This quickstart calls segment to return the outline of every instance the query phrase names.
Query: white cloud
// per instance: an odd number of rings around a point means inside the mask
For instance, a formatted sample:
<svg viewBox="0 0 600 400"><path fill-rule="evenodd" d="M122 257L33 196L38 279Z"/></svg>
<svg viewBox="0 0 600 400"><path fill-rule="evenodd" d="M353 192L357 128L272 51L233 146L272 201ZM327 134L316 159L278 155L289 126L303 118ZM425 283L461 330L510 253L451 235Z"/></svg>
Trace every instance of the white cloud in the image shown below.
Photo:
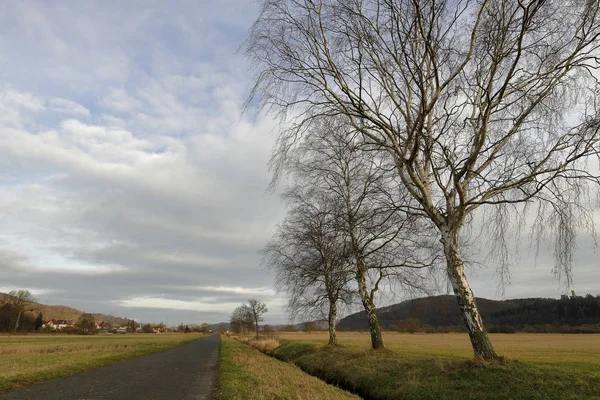
<svg viewBox="0 0 600 400"><path fill-rule="evenodd" d="M61 98L49 98L47 101L48 109L53 112L64 114L72 115L78 117L85 117L90 116L90 111L83 106L73 101Z"/></svg>
<svg viewBox="0 0 600 400"><path fill-rule="evenodd" d="M131 97L126 93L124 89L120 88L112 88L102 99L101 104L109 110L122 114L130 114L137 111L141 108L142 103L133 97Z"/></svg>
<svg viewBox="0 0 600 400"><path fill-rule="evenodd" d="M263 288L270 287L271 279L260 271L260 251L279 216L277 198L263 194L269 179L265 166L269 154L272 123L265 120L256 125L228 118L226 136L208 132L179 138L156 134L140 134L126 127L99 123L93 124L66 116L48 130L20 123L13 127L0 128L0 152L11 166L10 174L17 177L10 186L0 188L0 204L6 211L0 234L10 238L29 257L26 266L12 265L13 270L18 272L12 280L26 282L28 274L42 274L46 276L48 299L77 296L73 290L59 291L51 286L53 282L77 282L79 288L87 287L100 277L132 283L126 292L115 286L102 289L108 298L120 298L114 302L125 311L133 307L152 309L202 310L195 303L177 298L183 284L207 282L186 291L212 293L210 299L222 299L228 296L274 296L270 289L246 289L230 284L241 278ZM210 311L226 310L244 300L237 297L235 301L215 301ZM157 286L165 288L165 299L172 301L144 300L136 306L136 299L151 298ZM41 107L35 112L31 110L27 117L39 121L45 108ZM29 95L24 97L32 104L39 98ZM26 176L36 177L32 182Z"/></svg>
<svg viewBox="0 0 600 400"><path fill-rule="evenodd" d="M9 90L2 93L0 97L3 103L9 106L12 105L18 108L23 108L29 110L36 111L40 111L45 109L44 101L35 97L30 93L20 93L13 90Z"/></svg>
<svg viewBox="0 0 600 400"><path fill-rule="evenodd" d="M201 311L216 311L220 309L224 306L235 307L240 304L234 303L219 303L218 298L212 298L198 299L194 301L184 301L165 298L141 297L137 297L118 302L119 305L125 307L146 308L157 309Z"/></svg>
<svg viewBox="0 0 600 400"><path fill-rule="evenodd" d="M241 294L250 296L257 295L273 295L276 293L270 288L254 288L232 287L226 287L222 286L218 287L208 286L202 286L197 289L204 291L219 293Z"/></svg>

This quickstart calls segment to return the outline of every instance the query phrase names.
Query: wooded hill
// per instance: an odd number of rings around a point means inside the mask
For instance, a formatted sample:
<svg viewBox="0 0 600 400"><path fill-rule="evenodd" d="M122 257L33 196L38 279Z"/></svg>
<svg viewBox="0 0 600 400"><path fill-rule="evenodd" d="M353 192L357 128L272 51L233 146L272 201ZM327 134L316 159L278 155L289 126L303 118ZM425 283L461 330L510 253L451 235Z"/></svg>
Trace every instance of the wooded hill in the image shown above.
<svg viewBox="0 0 600 400"><path fill-rule="evenodd" d="M65 320L76 321L84 312L77 309L61 305L49 305L33 302L26 305L25 310L25 315L30 318L35 318L40 311L43 315L43 320L46 321L54 319L59 320ZM111 316L99 313L95 313L94 316L97 322L103 321L108 322L114 325L119 325L127 323L129 320L125 318ZM4 293L0 293L0 304L8 295Z"/></svg>
<svg viewBox="0 0 600 400"><path fill-rule="evenodd" d="M482 298L476 299L487 326L511 327L519 330L529 326L553 325L558 326L576 326L600 324L600 296L563 296L559 299L543 298L533 298L502 300L493 300ZM396 329L398 324L415 319L420 326L440 327L453 327L461 331L464 324L455 297L450 295L442 295L410 300L378 309L378 314L382 328L390 330ZM359 312L343 318L338 325L339 330L369 330L365 312Z"/></svg>

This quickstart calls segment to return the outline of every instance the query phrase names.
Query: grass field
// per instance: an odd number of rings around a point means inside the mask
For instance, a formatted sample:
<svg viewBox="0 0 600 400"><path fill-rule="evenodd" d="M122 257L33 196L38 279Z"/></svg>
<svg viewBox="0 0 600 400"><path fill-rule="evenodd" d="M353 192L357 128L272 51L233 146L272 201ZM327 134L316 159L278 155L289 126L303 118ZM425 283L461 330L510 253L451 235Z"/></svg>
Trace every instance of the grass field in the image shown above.
<svg viewBox="0 0 600 400"><path fill-rule="evenodd" d="M358 397L326 384L320 380L305 373L298 368L287 363L283 363L265 355L250 347L222 335L220 361L219 384L219 400L273 400L277 399L300 400L347 400L358 399Z"/></svg>
<svg viewBox="0 0 600 400"><path fill-rule="evenodd" d="M74 374L85 370L99 367L123 360L172 348L202 337L198 334L167 334L163 335L149 334L131 334L127 335L101 336L55 335L30 335L16 336L10 335L0 336L0 392L14 389L35 383Z"/></svg>
<svg viewBox="0 0 600 400"><path fill-rule="evenodd" d="M341 347L333 349L327 347L327 333L281 333L279 337L281 344L273 353L279 358L293 362L306 371L331 382L338 382L343 386L371 399L600 399L600 335L506 334L490 335L498 353L510 359L507 363L499 365L482 365L474 362L469 340L466 334L410 334L388 333L384 335L387 350L374 352L369 350L369 337L367 333L342 333L338 334Z"/></svg>

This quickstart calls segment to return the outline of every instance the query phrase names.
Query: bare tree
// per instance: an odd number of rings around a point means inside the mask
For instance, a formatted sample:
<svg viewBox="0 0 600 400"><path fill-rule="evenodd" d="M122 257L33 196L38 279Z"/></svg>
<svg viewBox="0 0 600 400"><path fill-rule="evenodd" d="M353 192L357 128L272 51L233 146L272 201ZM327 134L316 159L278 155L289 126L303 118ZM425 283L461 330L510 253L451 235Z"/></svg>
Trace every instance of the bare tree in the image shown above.
<svg viewBox="0 0 600 400"><path fill-rule="evenodd" d="M25 310L26 305L35 301L30 291L28 290L21 289L17 290L10 291L4 300L5 304L9 305L13 309L17 311L17 317L15 321L14 328L15 333L19 327L20 322L22 314Z"/></svg>
<svg viewBox="0 0 600 400"><path fill-rule="evenodd" d="M400 197L399 184L387 157L382 158L368 146L360 146L359 133L349 124L347 118L326 118L319 121L311 127L311 133L288 158L287 166L295 180L311 186L338 203L336 212L339 221L336 225L347 241L347 253L351 260L351 270L354 275L361 301L366 313L370 329L372 349L384 348L380 327L376 310L375 297L382 284L393 281L407 289L424 289L424 281L420 269L432 265L431 246L425 246L426 251L422 252L427 234L418 224L419 218L401 211L397 204L398 199L404 199L404 205L411 200L406 194Z"/></svg>
<svg viewBox="0 0 600 400"><path fill-rule="evenodd" d="M255 328L256 338L260 337L259 336L259 322L263 322L263 316L268 310L266 304L256 299L249 299L247 306L245 303L243 306L246 310L246 311L251 317Z"/></svg>
<svg viewBox="0 0 600 400"><path fill-rule="evenodd" d="M284 197L289 207L287 216L265 248L265 265L276 273L276 287L281 291L285 292L288 298L287 310L293 320L299 316L304 319L317 318L323 314L327 315L329 335L329 345L337 345L336 328L339 305L351 305L354 291L349 285L352 275L348 266L348 247L339 212L340 199L310 186L306 188L298 184L285 192Z"/></svg>
<svg viewBox="0 0 600 400"><path fill-rule="evenodd" d="M249 310L245 305L241 305L235 309L232 313L230 317L230 324L231 328L234 332L243 334L250 331L254 329L254 322L253 317Z"/></svg>
<svg viewBox="0 0 600 400"><path fill-rule="evenodd" d="M251 99L259 95L262 107L280 113L284 124L278 141L279 155L285 154L318 116L346 115L367 143L392 156L399 179L437 231L445 253L447 276L464 317L476 358L496 359L466 276L461 248L461 231L475 210L482 206L509 216L511 212L522 213L521 203L538 204L537 222L550 220L552 224L537 223L538 231L551 228L556 237L555 270L569 284L576 227L592 225L585 202L587 184L597 185L600 179L586 164L591 156L598 156L600 87L597 80L600 2L580 0L347 0L263 0L261 13L253 27L244 49L259 72ZM501 227L497 232L502 235L507 231Z"/></svg>

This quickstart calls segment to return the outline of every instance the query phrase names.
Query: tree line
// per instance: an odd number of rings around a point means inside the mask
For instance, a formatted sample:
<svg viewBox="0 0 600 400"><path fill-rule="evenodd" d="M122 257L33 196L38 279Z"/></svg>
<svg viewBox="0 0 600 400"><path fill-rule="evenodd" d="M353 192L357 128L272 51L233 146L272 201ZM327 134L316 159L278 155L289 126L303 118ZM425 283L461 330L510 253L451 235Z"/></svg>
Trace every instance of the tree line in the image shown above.
<svg viewBox="0 0 600 400"><path fill-rule="evenodd" d="M338 309L358 297L368 318L373 348L383 348L375 301L383 284L396 294L410 290L429 291L435 289L442 278L452 288L476 357L488 360L497 358L465 272L467 247L474 220L482 220L480 231L492 240L485 244L502 285L511 282L510 240L529 223L532 244L548 243L553 249L556 278L567 287L571 287L577 232L594 232L592 190L600 185L600 175L589 163L600 155L600 85L597 80L600 27L600 2L565 0L434 1L416 0L261 0L261 12L242 48L256 70L255 85L246 105L278 115L281 124L271 164L275 184L285 175L293 184L283 193L289 212L264 252L266 264L275 271L277 287L287 295L289 315L327 314L331 345L336 344L335 327Z"/></svg>
<svg viewBox="0 0 600 400"><path fill-rule="evenodd" d="M543 298L531 298L504 300L476 299L482 312L484 321L489 332L496 333L532 332L547 333L587 333L600 332L600 295L596 296L589 294L585 296L563 296L559 299ZM379 309L378 313L382 329L404 332L467 332L462 324L460 311L452 297L448 295L442 295L411 300ZM338 330L351 331L362 331L368 329L368 321L364 312L359 312L343 318L338 325Z"/></svg>
<svg viewBox="0 0 600 400"><path fill-rule="evenodd" d="M561 329L571 331L577 329L568 329L563 326L576 327L586 325L595 325L600 323L600 295L594 296L590 294L584 296L568 296L564 295L559 299L545 299L541 298L521 299L517 300L518 307L510 308L493 313L490 317L490 323L497 325L511 326L521 329L527 326L554 325L561 326ZM600 324L596 330L600 332Z"/></svg>

